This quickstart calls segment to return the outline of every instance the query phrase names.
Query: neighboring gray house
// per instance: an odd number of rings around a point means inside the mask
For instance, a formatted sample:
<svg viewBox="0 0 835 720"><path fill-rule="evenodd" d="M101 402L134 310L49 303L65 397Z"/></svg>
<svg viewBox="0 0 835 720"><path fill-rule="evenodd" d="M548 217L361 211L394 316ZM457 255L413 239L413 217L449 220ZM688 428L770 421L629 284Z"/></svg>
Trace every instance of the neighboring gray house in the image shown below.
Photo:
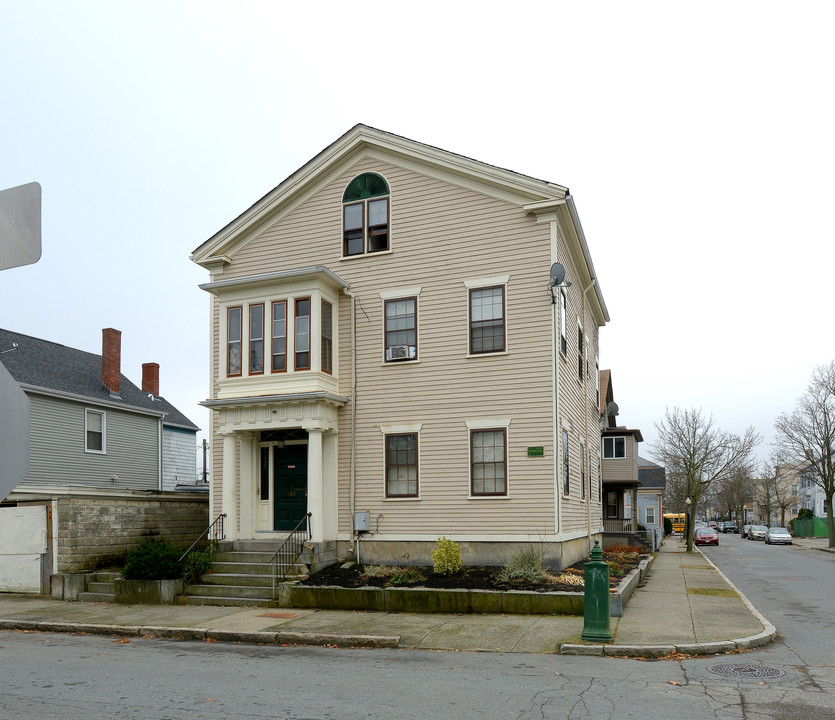
<svg viewBox="0 0 835 720"><path fill-rule="evenodd" d="M121 374L121 332L110 328L103 330L102 356L0 328L0 360L30 401L29 474L0 505L0 590L48 592L50 574L88 569L118 560L142 536L161 535L175 542L190 541L208 525L207 494L173 492L178 483L196 484L196 425L159 395L159 365L144 363L141 389Z"/></svg>
<svg viewBox="0 0 835 720"><path fill-rule="evenodd" d="M655 532L659 541L663 538L663 500L666 483L666 477L665 468L645 458L638 456L639 479L640 485L637 492L638 514L638 521L646 527L648 531Z"/></svg>

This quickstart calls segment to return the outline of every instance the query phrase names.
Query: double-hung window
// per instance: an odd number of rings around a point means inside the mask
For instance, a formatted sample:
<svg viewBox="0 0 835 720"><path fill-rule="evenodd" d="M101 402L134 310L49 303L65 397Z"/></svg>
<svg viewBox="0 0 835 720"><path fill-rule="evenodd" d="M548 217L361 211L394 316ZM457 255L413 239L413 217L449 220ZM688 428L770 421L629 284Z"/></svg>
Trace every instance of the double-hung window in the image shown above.
<svg viewBox="0 0 835 720"><path fill-rule="evenodd" d="M310 370L310 298L300 298L295 300L295 357L294 370Z"/></svg>
<svg viewBox="0 0 835 720"><path fill-rule="evenodd" d="M581 442L580 449L580 458L581 470L580 474L581 486L581 499L586 499L586 475L585 452L585 447Z"/></svg>
<svg viewBox="0 0 835 720"><path fill-rule="evenodd" d="M567 355L567 301L565 291L561 289L560 293L561 313L560 327L561 329L560 348L563 355Z"/></svg>
<svg viewBox="0 0 835 720"><path fill-rule="evenodd" d="M577 368L577 374L578 382L582 383L584 376L584 365L585 361L584 356L584 336L582 327L578 325L578 335L577 358L578 363Z"/></svg>
<svg viewBox="0 0 835 720"><path fill-rule="evenodd" d="M343 255L347 257L389 250L389 187L385 180L377 173L365 173L351 180L343 195Z"/></svg>
<svg viewBox="0 0 835 720"><path fill-rule="evenodd" d="M418 437L416 433L408 433L404 434L389 434L385 436L386 497L418 497L418 474L417 449Z"/></svg>
<svg viewBox="0 0 835 720"><path fill-rule="evenodd" d="M470 438L471 450L471 492L473 496L495 496L507 494L507 428L472 430Z"/></svg>
<svg viewBox="0 0 835 720"><path fill-rule="evenodd" d="M384 302L385 314L385 362L397 362L417 359L417 299L412 297L388 300Z"/></svg>
<svg viewBox="0 0 835 720"><path fill-rule="evenodd" d="M264 373L264 304L257 304L249 306L250 320L249 349L250 358L249 375Z"/></svg>
<svg viewBox="0 0 835 720"><path fill-rule="evenodd" d="M505 307L504 286L469 289L469 354L479 354L501 352L505 351Z"/></svg>
<svg viewBox="0 0 835 720"><path fill-rule="evenodd" d="M272 303L271 340L271 372L285 372L287 369L287 348L286 344L287 336L287 301L275 301Z"/></svg>
<svg viewBox="0 0 835 720"><path fill-rule="evenodd" d="M242 373L242 307L241 306L227 308L227 376L240 376Z"/></svg>
<svg viewBox="0 0 835 720"><path fill-rule="evenodd" d="M656 525L656 516L655 512L656 508L653 506L647 506L645 509L645 525Z"/></svg>
<svg viewBox="0 0 835 720"><path fill-rule="evenodd" d="M329 302L322 300L321 305L321 371L331 374L333 370L333 329L332 306Z"/></svg>
<svg viewBox="0 0 835 720"><path fill-rule="evenodd" d="M562 430L562 461L563 483L563 494L567 496L570 494L570 475L569 452L569 447L568 434L567 430Z"/></svg>
<svg viewBox="0 0 835 720"><path fill-rule="evenodd" d="M104 412L87 409L85 411L85 452L105 454L106 450L105 434L106 426L106 416Z"/></svg>
<svg viewBox="0 0 835 720"><path fill-rule="evenodd" d="M603 455L604 459L621 459L626 457L625 444L626 440L624 437L605 437L603 440Z"/></svg>

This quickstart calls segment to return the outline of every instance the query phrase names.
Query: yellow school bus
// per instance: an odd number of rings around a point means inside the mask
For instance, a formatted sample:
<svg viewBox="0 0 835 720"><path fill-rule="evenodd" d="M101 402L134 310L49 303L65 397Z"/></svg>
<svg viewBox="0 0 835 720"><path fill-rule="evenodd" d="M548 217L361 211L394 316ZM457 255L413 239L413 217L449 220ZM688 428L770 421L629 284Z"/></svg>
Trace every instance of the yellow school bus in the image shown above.
<svg viewBox="0 0 835 720"><path fill-rule="evenodd" d="M674 533L684 533L686 513L666 513L662 516L671 520Z"/></svg>

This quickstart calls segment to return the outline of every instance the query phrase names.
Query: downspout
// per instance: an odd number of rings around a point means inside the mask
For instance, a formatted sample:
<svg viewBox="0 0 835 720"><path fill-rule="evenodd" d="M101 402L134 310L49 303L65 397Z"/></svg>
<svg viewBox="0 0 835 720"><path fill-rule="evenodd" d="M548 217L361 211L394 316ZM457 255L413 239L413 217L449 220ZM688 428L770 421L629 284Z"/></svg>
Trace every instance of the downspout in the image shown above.
<svg viewBox="0 0 835 720"><path fill-rule="evenodd" d="M350 476L349 507L352 536L354 533L355 496L356 478L355 474L356 452L356 423L357 371L356 324L356 296L346 287L342 292L351 298L351 351L352 355L351 362L351 441L349 478ZM356 543L357 561L359 561L359 534L356 535Z"/></svg>
<svg viewBox="0 0 835 720"><path fill-rule="evenodd" d="M584 376L583 397L584 405L585 451L586 457L581 458L581 462L586 466L590 448L588 427L588 363ZM592 501L591 485L590 481L591 475L591 469L589 466L585 483L586 487L582 491L586 493L588 550L590 556L592 547L592 540L591 517L590 508ZM589 285L584 290L582 294L582 310L583 322L586 323L586 294L596 285L596 278L592 277ZM588 346L587 335L584 338L586 346ZM583 354L587 357L587 351Z"/></svg>

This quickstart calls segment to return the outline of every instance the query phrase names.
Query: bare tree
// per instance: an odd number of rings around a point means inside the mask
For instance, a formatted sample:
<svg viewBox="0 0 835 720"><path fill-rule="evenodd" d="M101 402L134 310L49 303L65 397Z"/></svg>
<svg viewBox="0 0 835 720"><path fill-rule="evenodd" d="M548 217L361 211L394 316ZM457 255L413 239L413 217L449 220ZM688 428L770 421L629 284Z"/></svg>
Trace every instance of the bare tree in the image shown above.
<svg viewBox="0 0 835 720"><path fill-rule="evenodd" d="M796 409L789 415L783 414L775 422L778 446L792 462L807 470L807 474L823 492L826 500L826 507L829 547L835 547L835 522L833 518L833 496L835 492L835 416L835 360L827 364L816 367L805 392L798 400Z"/></svg>
<svg viewBox="0 0 835 720"><path fill-rule="evenodd" d="M658 439L654 446L655 457L667 468L668 478L671 474L680 481L682 488L690 502L686 507L687 517L686 527L688 552L693 550L692 518L695 508L707 497L714 486L739 471L747 472L752 463L753 452L761 438L750 426L742 438L716 427L712 416L704 417L700 409L683 409L677 408L667 409L663 420L656 424Z"/></svg>
<svg viewBox="0 0 835 720"><path fill-rule="evenodd" d="M736 519L740 527L745 524L744 508L746 503L750 500L750 478L744 468L737 468L720 481L717 496L717 501L722 511L727 517Z"/></svg>

